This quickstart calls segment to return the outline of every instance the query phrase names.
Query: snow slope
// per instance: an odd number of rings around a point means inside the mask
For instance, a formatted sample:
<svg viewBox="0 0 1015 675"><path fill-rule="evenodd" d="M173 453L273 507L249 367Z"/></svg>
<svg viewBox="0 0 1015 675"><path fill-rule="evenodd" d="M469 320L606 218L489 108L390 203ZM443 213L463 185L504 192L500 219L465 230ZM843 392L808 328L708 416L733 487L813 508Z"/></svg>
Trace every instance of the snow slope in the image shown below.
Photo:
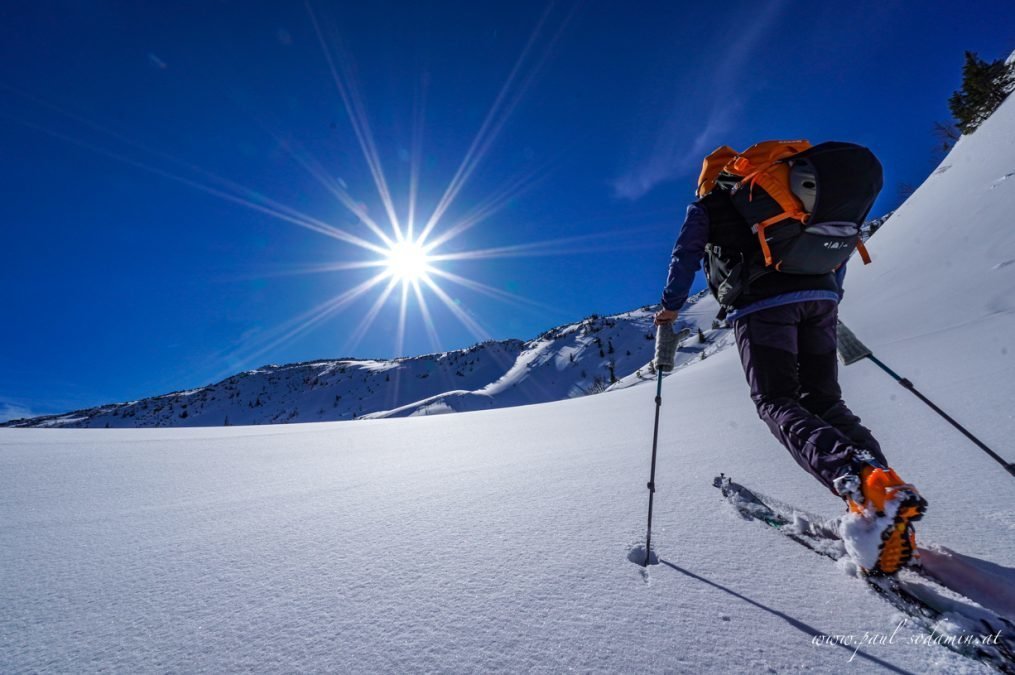
<svg viewBox="0 0 1015 675"><path fill-rule="evenodd" d="M449 416L278 426L184 429L0 429L0 671L438 671L757 672L985 672L984 667L919 639L895 611L844 570L764 526L738 519L710 486L719 471L811 512L837 516L841 505L795 465L756 418L734 350L726 349L675 373L664 382L653 539L663 563L644 570L626 559L631 548L643 540L654 388L634 385L601 395ZM1015 329L1015 241L1010 218L1015 205L1015 101L1009 101L971 137L962 140L932 177L870 242L875 265L851 268L843 317L874 351L1011 460L1015 374L1010 345ZM1003 580L1015 576L1015 484L1009 476L870 363L862 362L842 370L846 398L879 436L891 461L931 502L918 531L921 544L947 547ZM822 643L815 635L865 636L859 649Z"/></svg>

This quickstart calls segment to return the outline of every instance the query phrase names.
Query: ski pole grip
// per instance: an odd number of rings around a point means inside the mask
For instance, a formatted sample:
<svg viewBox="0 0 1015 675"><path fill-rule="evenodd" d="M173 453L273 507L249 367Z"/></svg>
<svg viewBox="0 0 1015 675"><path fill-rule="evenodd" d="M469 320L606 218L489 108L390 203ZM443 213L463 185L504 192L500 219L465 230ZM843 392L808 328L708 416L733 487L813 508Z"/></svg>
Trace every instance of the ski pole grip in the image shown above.
<svg viewBox="0 0 1015 675"><path fill-rule="evenodd" d="M656 340L656 348L654 362L655 370L663 372L668 372L673 370L675 358L675 353L678 342L677 336L670 325L661 325L657 327Z"/></svg>

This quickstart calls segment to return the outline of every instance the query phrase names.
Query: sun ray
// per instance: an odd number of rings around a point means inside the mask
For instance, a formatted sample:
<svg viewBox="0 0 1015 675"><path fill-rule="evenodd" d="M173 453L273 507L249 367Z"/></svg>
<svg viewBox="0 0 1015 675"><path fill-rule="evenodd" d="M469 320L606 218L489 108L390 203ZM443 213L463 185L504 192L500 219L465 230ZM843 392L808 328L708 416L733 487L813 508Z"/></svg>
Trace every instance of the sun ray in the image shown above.
<svg viewBox="0 0 1015 675"><path fill-rule="evenodd" d="M123 163L184 185L224 200L342 241L382 254L384 249L363 239L276 202L251 190L246 189L263 200L265 204L255 202L238 195L227 192L148 164L122 154L35 124L0 112L0 118L4 118L53 137Z"/></svg>
<svg viewBox="0 0 1015 675"><path fill-rule="evenodd" d="M305 152L299 152L293 147L291 142L275 137L281 148L300 165L354 215L365 225L386 245L390 247L395 243L367 213L363 204L354 199L341 183L327 172L320 162Z"/></svg>
<svg viewBox="0 0 1015 675"><path fill-rule="evenodd" d="M402 283L398 321L395 336L393 360L403 356L407 314L408 296L409 285ZM394 376L387 393L387 401L388 407L393 407L397 405L400 390L401 368L396 366L393 370Z"/></svg>
<svg viewBox="0 0 1015 675"><path fill-rule="evenodd" d="M485 118L457 170L426 224L420 238L425 240L449 207L486 154L549 57L575 12L577 6L573 7L545 48L535 65L522 75L524 68L553 9L553 4L549 4L545 9ZM511 92L516 80L521 80L515 92Z"/></svg>
<svg viewBox="0 0 1015 675"><path fill-rule="evenodd" d="M381 200L389 218L396 241L402 238L394 206L383 171L364 105L350 75L346 60L342 61L343 74L339 73L315 12L310 1L306 0L305 4L333 79L342 100Z"/></svg>
<svg viewBox="0 0 1015 675"><path fill-rule="evenodd" d="M407 240L414 241L414 233L420 173L420 167L422 159L423 137L425 118L427 83L425 77L420 85L418 93L414 100L413 120L410 151L410 167L408 197L408 209L405 235Z"/></svg>
<svg viewBox="0 0 1015 675"><path fill-rule="evenodd" d="M422 278L433 292L452 313L469 331L477 341L482 342L492 341L492 337L478 322L471 317L431 279L426 276ZM506 372L514 365L514 360L496 348L491 348L487 354ZM536 384L537 388L543 389Z"/></svg>
<svg viewBox="0 0 1015 675"><path fill-rule="evenodd" d="M452 313L472 334L478 341L485 341L490 339L489 333L476 321L471 317L432 280L427 276L423 276L422 279L436 296L445 304Z"/></svg>
<svg viewBox="0 0 1015 675"><path fill-rule="evenodd" d="M397 358L403 356L404 342L406 327L408 294L409 284L403 284L401 290L401 297L398 322L396 331L395 342L395 352L394 356Z"/></svg>
<svg viewBox="0 0 1015 675"><path fill-rule="evenodd" d="M274 333L284 333L269 345L268 349L273 348L302 333L308 328L347 306L387 278L385 274L381 273L376 275L352 288L322 303L298 316L288 320L274 329Z"/></svg>
<svg viewBox="0 0 1015 675"><path fill-rule="evenodd" d="M440 344L440 339L438 335L423 293L420 288L419 281L415 280L412 285L420 310L425 328L431 345L432 352L436 354L445 351ZM442 381L449 391L462 388L460 384L455 382L445 368L438 369Z"/></svg>
<svg viewBox="0 0 1015 675"><path fill-rule="evenodd" d="M228 362L228 367L217 376L220 377L233 372L235 368L244 366L266 353L281 346L347 306L388 277L385 273L380 273L352 288L270 329L264 334L252 340L248 340L245 344L233 351L217 356L215 360Z"/></svg>
<svg viewBox="0 0 1015 675"><path fill-rule="evenodd" d="M361 239L269 198L253 189L221 176L202 167L141 143L75 112L30 93L0 82L0 88L5 89L144 153L154 156L205 177L212 185L207 185L111 150L29 122L10 117L14 121L46 134L121 162L181 183L229 201L253 208L290 222L377 252L377 247ZM215 189L214 184L232 192ZM359 216L355 210L349 209ZM345 236L335 236L340 233Z"/></svg>
<svg viewBox="0 0 1015 675"><path fill-rule="evenodd" d="M639 250L645 248L657 248L657 243L635 236L656 230L655 226L644 226L585 235L579 235L506 246L477 249L448 253L429 253L428 258L431 263L460 260L475 260L495 258L560 256L574 255L584 253L605 252L621 250ZM595 247L586 245L597 240L608 240L614 238L619 241Z"/></svg>
<svg viewBox="0 0 1015 675"><path fill-rule="evenodd" d="M479 153L488 146L488 136L496 137L503 125L501 112L511 88L534 46L550 13L552 5L545 9L532 33L490 108L456 172L424 227L421 237L424 241L460 191L482 157Z"/></svg>
<svg viewBox="0 0 1015 675"><path fill-rule="evenodd" d="M550 248L545 247L548 242L543 242L539 245L529 244L443 254L431 257L432 262L477 260L486 259L527 257L547 257L568 256L598 253L607 253L621 251L658 250L658 242L643 242L628 243L592 246L571 247L565 250L556 247Z"/></svg>
<svg viewBox="0 0 1015 675"><path fill-rule="evenodd" d="M547 176L549 167L556 162L552 160L539 167L515 178L468 213L459 221L453 224L434 238L425 243L426 250L431 251L448 242L479 223L491 217L502 209L511 201L516 199L535 187L542 180Z"/></svg>
<svg viewBox="0 0 1015 675"><path fill-rule="evenodd" d="M398 280L392 277L384 290L378 297L368 312L364 315L353 334L348 338L343 349L347 353L351 353L357 346L371 326L385 303L398 283Z"/></svg>
<svg viewBox="0 0 1015 675"><path fill-rule="evenodd" d="M522 244L441 254L430 254L430 260L434 262L460 260L474 260L488 258L518 257L548 255L569 255L573 253L573 249L563 247L570 245L604 238L611 233L584 235L532 242Z"/></svg>
<svg viewBox="0 0 1015 675"><path fill-rule="evenodd" d="M441 346L438 334L419 284L419 280L414 280L411 282L427 334L434 352L441 351Z"/></svg>
<svg viewBox="0 0 1015 675"><path fill-rule="evenodd" d="M249 274L230 277L231 280L244 281L292 276L310 275L353 270L386 267L386 262L382 260L371 260L367 261L309 264L290 266L281 266L273 270L267 270Z"/></svg>
<svg viewBox="0 0 1015 675"><path fill-rule="evenodd" d="M459 285L478 292L492 298L511 303L519 307L528 307L556 313L559 308L535 301L458 275L447 271L431 267L430 273L439 276Z"/></svg>

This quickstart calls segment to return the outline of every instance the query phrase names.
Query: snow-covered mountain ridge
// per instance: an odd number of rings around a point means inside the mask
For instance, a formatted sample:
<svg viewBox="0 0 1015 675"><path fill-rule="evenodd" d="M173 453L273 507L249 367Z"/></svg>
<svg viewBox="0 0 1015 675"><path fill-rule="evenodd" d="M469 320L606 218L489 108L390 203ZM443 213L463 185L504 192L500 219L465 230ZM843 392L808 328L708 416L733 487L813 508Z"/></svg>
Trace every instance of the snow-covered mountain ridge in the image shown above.
<svg viewBox="0 0 1015 675"><path fill-rule="evenodd" d="M505 407L572 398L623 387L654 376L645 368L655 353L652 308L647 307L611 316L593 315L581 321L556 327L527 342L514 339L484 342L462 350L388 360L339 359L264 366L203 387L122 403L115 403L63 414L10 421L0 426L90 428L179 427L270 424L424 415ZM675 327L687 336L679 360L686 364L711 346L710 352L728 343L721 330L710 327L717 310L714 300L702 293L691 301ZM699 328L707 342L699 343Z"/></svg>

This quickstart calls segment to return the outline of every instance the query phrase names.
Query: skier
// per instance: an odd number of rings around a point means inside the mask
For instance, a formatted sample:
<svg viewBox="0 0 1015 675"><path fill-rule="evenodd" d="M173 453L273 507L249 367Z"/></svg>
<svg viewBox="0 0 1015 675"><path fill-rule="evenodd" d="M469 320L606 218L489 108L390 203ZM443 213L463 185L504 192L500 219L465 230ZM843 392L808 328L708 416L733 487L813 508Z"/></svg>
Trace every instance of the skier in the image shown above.
<svg viewBox="0 0 1015 675"><path fill-rule="evenodd" d="M837 378L837 306L842 297L846 256L860 246L858 230L881 186L881 166L865 147L831 143L813 146L805 141L770 142L738 154L725 146L706 158L696 202L691 203L674 247L656 325L673 324L703 260L710 289L723 307L720 317L731 322L750 391L759 416L800 465L847 504L850 527L842 528L846 547L866 572L892 574L909 562L916 549L912 523L922 516L927 504L914 487L903 482L889 466L878 441L844 402ZM828 261L812 269L805 256L820 257L840 244L805 242L775 261L774 247L785 235L766 236L768 225L791 222L797 235L832 207L837 226L844 212L852 212L856 231L836 269L822 273L798 273L830 268ZM865 171L876 176L868 180L865 197L845 211L842 204L815 204L816 194L834 195L834 199L865 190L846 184ZM745 219L745 209L758 208L770 192L782 206L774 206L776 216ZM766 180L765 191L756 188L760 176Z"/></svg>

